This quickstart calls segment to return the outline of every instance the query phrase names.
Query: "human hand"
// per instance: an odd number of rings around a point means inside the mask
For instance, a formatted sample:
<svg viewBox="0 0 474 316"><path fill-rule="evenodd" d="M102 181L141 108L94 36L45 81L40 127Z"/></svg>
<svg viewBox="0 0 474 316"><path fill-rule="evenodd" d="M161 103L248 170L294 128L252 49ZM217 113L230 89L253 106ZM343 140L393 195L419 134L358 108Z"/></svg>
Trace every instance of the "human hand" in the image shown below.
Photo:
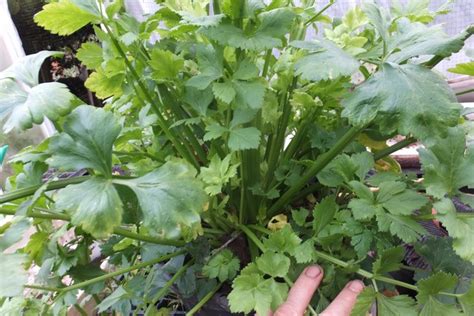
<svg viewBox="0 0 474 316"><path fill-rule="evenodd" d="M290 290L287 299L271 316L303 316L306 309L315 291L318 287L323 277L323 270L318 266L311 266L306 268L296 281ZM322 316L349 316L355 304L358 294L365 288L362 282L358 280L355 280L348 283L329 306L319 315Z"/></svg>

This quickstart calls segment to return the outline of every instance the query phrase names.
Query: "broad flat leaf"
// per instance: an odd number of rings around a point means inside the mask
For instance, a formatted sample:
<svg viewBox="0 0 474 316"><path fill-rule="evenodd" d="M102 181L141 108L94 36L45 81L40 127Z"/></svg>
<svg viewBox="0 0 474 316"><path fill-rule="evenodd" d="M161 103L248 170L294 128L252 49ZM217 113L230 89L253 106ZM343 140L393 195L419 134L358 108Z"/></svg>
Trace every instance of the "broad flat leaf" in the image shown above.
<svg viewBox="0 0 474 316"><path fill-rule="evenodd" d="M426 303L424 304L423 308L420 313L419 316L430 316L434 315L439 316L460 316L465 314L461 314L455 306L451 304L444 304L437 300L431 297L430 297Z"/></svg>
<svg viewBox="0 0 474 316"><path fill-rule="evenodd" d="M293 12L286 8L279 8L258 14L260 24L254 32L247 34L241 29L236 27L227 21L215 27L202 28L201 32L210 39L217 41L220 45L234 47L243 49L259 51L281 46L282 42L281 38L288 32L295 16Z"/></svg>
<svg viewBox="0 0 474 316"><path fill-rule="evenodd" d="M288 273L290 265L290 259L286 256L282 254L274 252L268 251L256 259L256 263L259 270L263 273L269 275L273 277L284 277Z"/></svg>
<svg viewBox="0 0 474 316"><path fill-rule="evenodd" d="M411 23L408 19L402 18L397 21L397 33L389 39L387 48L390 55L387 61L397 63L401 63L410 58L425 55L436 55L442 57L447 57L454 53L460 51L464 45L464 40L469 36L467 32L463 32L456 36L450 36L445 33L442 25L428 26L420 22Z"/></svg>
<svg viewBox="0 0 474 316"><path fill-rule="evenodd" d="M397 316L401 315L408 316L417 316L416 305L415 301L410 297L406 295L400 295L391 297L387 297L380 293L377 293L376 297L377 299L377 311L380 315L387 316Z"/></svg>
<svg viewBox="0 0 474 316"><path fill-rule="evenodd" d="M367 2L363 4L362 10L365 14L371 23L377 31L384 42L387 42L389 37L388 31L390 27L389 23L389 18L387 15L387 13L383 7L379 6L372 2Z"/></svg>
<svg viewBox="0 0 474 316"><path fill-rule="evenodd" d="M54 34L63 35L69 35L75 32L90 23L97 23L100 21L100 17L78 6L70 0L59 0L61 1L47 4L43 7L43 10L36 14L34 18L35 22L49 31Z"/></svg>
<svg viewBox="0 0 474 316"><path fill-rule="evenodd" d="M219 79L223 74L223 59L221 51L216 51L213 47L209 45L210 46L198 46L197 49L196 56L199 66L200 74L193 77L189 79L185 85L196 88L200 90L206 89L213 81Z"/></svg>
<svg viewBox="0 0 474 316"><path fill-rule="evenodd" d="M0 73L0 79L7 78L13 78L22 82L31 87L38 85L39 81L39 72L43 63L46 58L56 55L63 55L63 52L55 51L40 51L40 52L22 57L18 59L8 68Z"/></svg>
<svg viewBox="0 0 474 316"><path fill-rule="evenodd" d="M389 232L393 235L398 237L402 240L407 243L415 242L418 238L424 234L426 234L426 230L417 222L413 219L407 216L391 215L393 214L386 213L382 210L377 210L376 217L378 225L380 231L385 232Z"/></svg>
<svg viewBox="0 0 474 316"><path fill-rule="evenodd" d="M103 60L103 54L102 47L98 44L94 42L86 42L81 45L76 54L76 56L81 62L84 65L89 69L94 69L99 68Z"/></svg>
<svg viewBox="0 0 474 316"><path fill-rule="evenodd" d="M237 70L234 73L232 77L235 80L250 80L258 77L259 71L258 67L253 63L247 59L246 59L239 63Z"/></svg>
<svg viewBox="0 0 474 316"><path fill-rule="evenodd" d="M222 126L217 123L213 123L211 124L206 126L206 133L203 138L204 141L208 141L214 139L220 138L224 133L228 132L228 129Z"/></svg>
<svg viewBox="0 0 474 316"><path fill-rule="evenodd" d="M406 185L403 183L394 181L392 182L384 182L380 184L380 189L377 195L377 202L392 214L397 215L410 215L416 210L427 204L429 200L426 197L411 190L406 189Z"/></svg>
<svg viewBox="0 0 474 316"><path fill-rule="evenodd" d="M424 184L429 194L437 198L442 198L446 195L453 196L459 193L459 189L465 186L474 187L474 150L471 144L466 148L466 140L463 129L458 128L454 128L449 130L448 136L443 139L437 139L436 143L426 148L419 148L420 160L422 164L422 169L424 173Z"/></svg>
<svg viewBox="0 0 474 316"><path fill-rule="evenodd" d="M462 74L472 76L474 76L474 61L473 61L466 63L462 63L458 64L453 68L447 70L453 73Z"/></svg>
<svg viewBox="0 0 474 316"><path fill-rule="evenodd" d="M2 253L2 256L0 262L0 297L4 297L19 296L23 295L23 286L27 283L28 279L28 275L23 266L28 261L28 256L24 254L6 254Z"/></svg>
<svg viewBox="0 0 474 316"><path fill-rule="evenodd" d="M425 279L420 280L416 283L419 290L417 296L417 300L421 303L427 302L430 298L434 297L443 291L448 292L452 291L455 287L458 281L458 279L455 275L449 274L441 271L436 273Z"/></svg>
<svg viewBox="0 0 474 316"><path fill-rule="evenodd" d="M271 310L275 310L280 306L283 304L287 297L289 289L287 284L278 282L273 279L270 279L269 284L270 289L272 296Z"/></svg>
<svg viewBox="0 0 474 316"><path fill-rule="evenodd" d="M373 287L367 287L357 296L357 300L356 303L353 308L350 315L353 316L367 316L368 313L375 299L376 295L376 293Z"/></svg>
<svg viewBox="0 0 474 316"><path fill-rule="evenodd" d="M271 234L268 239L264 240L264 246L267 251L271 251L283 253L293 254L295 248L301 243L301 239L293 232L290 225L286 225L285 227Z"/></svg>
<svg viewBox="0 0 474 316"><path fill-rule="evenodd" d="M229 104L234 100L236 93L236 92L233 85L231 81L227 81L223 82L217 82L213 83L212 88L212 93L213 91L215 97L225 103Z"/></svg>
<svg viewBox="0 0 474 316"><path fill-rule="evenodd" d="M343 76L349 76L356 72L360 66L358 61L353 57L330 41L322 39L309 42L299 41L291 43L293 47L304 49L309 51L308 55L304 56L295 63L295 74L300 75L302 79L314 81L329 80L333 80Z"/></svg>
<svg viewBox="0 0 474 316"><path fill-rule="evenodd" d="M231 165L231 155L226 156L222 161L219 156L220 155L215 154L212 158L210 162L209 167L201 167L200 177L205 184L205 191L210 195L216 195L222 192L222 186L230 181L237 173L238 164Z"/></svg>
<svg viewBox="0 0 474 316"><path fill-rule="evenodd" d="M84 168L91 168L100 172L104 175L110 175L112 170L112 150L113 144L120 132L121 128L113 114L102 109L84 105L77 108L68 116L64 124L64 132L52 138L50 144L50 151L53 155L50 159L50 166L68 170L76 170Z"/></svg>
<svg viewBox="0 0 474 316"><path fill-rule="evenodd" d="M326 186L336 187L344 183L348 183L357 178L362 181L364 180L366 175L374 165L373 155L368 152L361 152L363 153L358 153L351 156L344 154L338 156L329 163L317 176L319 181Z"/></svg>
<svg viewBox="0 0 474 316"><path fill-rule="evenodd" d="M121 224L123 211L122 202L111 180L95 177L91 179L79 184L69 186L59 191L56 202L56 208L63 210L67 210L72 216L71 218L74 225L80 226L87 232L98 238L102 238L110 235L115 227Z"/></svg>
<svg viewBox="0 0 474 316"><path fill-rule="evenodd" d="M396 247L394 248L386 249L382 254L378 256L377 260L373 264L373 273L381 275L389 272L396 271L401 267L402 260L404 259L405 251L402 247Z"/></svg>
<svg viewBox="0 0 474 316"><path fill-rule="evenodd" d="M267 315L270 310L272 301L272 296L271 285L272 279L264 280L260 274L255 273L251 274L241 275L234 279L232 286L232 290L228 297L230 308L232 312L242 312L247 314L254 310L260 315Z"/></svg>
<svg viewBox="0 0 474 316"><path fill-rule="evenodd" d="M184 101L191 105L196 112L201 116L205 116L208 108L212 101L214 100L213 93L210 87L206 89L202 90L192 87L188 86L185 88L185 92Z"/></svg>
<svg viewBox="0 0 474 316"><path fill-rule="evenodd" d="M158 49L154 49L151 53L151 59L149 62L149 64L152 69L152 75L153 79L160 81L161 80L169 80L176 79L177 76L182 70L184 66L184 59L181 57L176 55L172 52Z"/></svg>
<svg viewBox="0 0 474 316"><path fill-rule="evenodd" d="M401 134L406 135L411 134L418 138L425 139L438 135L446 134L448 127L456 125L460 115L460 105L456 102L456 98L444 79L430 70L418 65L409 64L401 65L385 63L380 66L380 70L369 79L358 87L343 103L345 108L342 113L353 125L362 126L370 122L376 117L375 122L379 124L381 129L388 131L397 131Z"/></svg>
<svg viewBox="0 0 474 316"><path fill-rule="evenodd" d="M355 219L360 220L369 219L374 217L377 211L381 209L382 208L378 205L377 205L372 201L365 199L356 199L354 198L349 202L348 206L352 211L352 213Z"/></svg>
<svg viewBox="0 0 474 316"><path fill-rule="evenodd" d="M339 208L336 202L335 195L326 197L319 203L314 207L313 214L313 229L315 236L318 236L319 232L321 232L325 226L326 226L333 220L334 216Z"/></svg>
<svg viewBox="0 0 474 316"><path fill-rule="evenodd" d="M12 87L11 83L4 84L5 80L0 80L0 97L1 99L4 94L12 99L3 106L11 105L9 109L0 105L0 120L11 113L3 128L6 133L13 129L24 130L31 128L35 124L41 124L46 117L53 121L57 120L61 117L66 115L71 111L74 106L74 96L69 90L65 84L54 82L45 83L35 86L29 90L27 94L18 87ZM13 89L9 91L1 91L8 87ZM22 93L26 98L22 103ZM12 104L15 100L19 103ZM54 95L54 98L50 97Z"/></svg>
<svg viewBox="0 0 474 316"><path fill-rule="evenodd" d="M238 258L228 249L224 249L216 255L211 258L203 268L203 274L210 278L218 278L219 282L224 282L228 280L232 280L236 275L240 268L240 262Z"/></svg>
<svg viewBox="0 0 474 316"><path fill-rule="evenodd" d="M233 86L236 92L236 101L238 106L245 107L249 107L252 109L259 109L262 107L264 99L266 89L264 84L257 80L249 81L233 80Z"/></svg>
<svg viewBox="0 0 474 316"><path fill-rule="evenodd" d="M101 301L99 305L97 305L98 312L101 313L105 311L115 304L121 301L122 300L127 299L127 300L131 298L131 294L122 286L118 286L111 294Z"/></svg>
<svg viewBox="0 0 474 316"><path fill-rule="evenodd" d="M101 67L96 69L96 71L89 75L89 76L85 83L86 88L90 90L95 93L98 98L105 99L112 96L118 97L122 95L123 91L122 86L125 76L121 73L110 76L107 76L104 69Z"/></svg>
<svg viewBox="0 0 474 316"><path fill-rule="evenodd" d="M304 225L309 214L309 210L308 210L305 208L299 208L301 209L291 211L292 215L292 218L298 226L304 226Z"/></svg>
<svg viewBox="0 0 474 316"><path fill-rule="evenodd" d="M466 217L458 217L457 212L451 200L445 198L433 205L437 212L436 218L439 219L446 228L453 239L453 247L455 251L460 257L473 263L474 263L474 247L472 246L474 243L474 218Z"/></svg>
<svg viewBox="0 0 474 316"><path fill-rule="evenodd" d="M24 235L31 226L30 220L25 218L20 217L16 217L10 221L11 224L5 232L2 232L2 235L0 237L0 250L2 253L11 246L20 241L24 236Z"/></svg>
<svg viewBox="0 0 474 316"><path fill-rule="evenodd" d="M142 177L136 179L124 180L115 179L114 182L120 184L125 185L134 191L138 198L143 214L143 218L144 226L148 228L150 233L156 236L168 239L175 239L181 236L187 240L193 240L196 236L202 232L200 214L203 210L207 198L201 182L196 179L196 170L191 166L183 162L169 161L154 171Z"/></svg>
<svg viewBox="0 0 474 316"><path fill-rule="evenodd" d="M233 151L252 149L258 148L260 141L261 132L257 128L253 127L246 127L244 128L236 128L231 130L230 133L228 143L229 148Z"/></svg>
<svg viewBox="0 0 474 316"><path fill-rule="evenodd" d="M295 247L293 252L292 255L296 260L297 263L309 263L313 262L317 259L317 255L315 251L314 242L312 239L308 239L299 245Z"/></svg>

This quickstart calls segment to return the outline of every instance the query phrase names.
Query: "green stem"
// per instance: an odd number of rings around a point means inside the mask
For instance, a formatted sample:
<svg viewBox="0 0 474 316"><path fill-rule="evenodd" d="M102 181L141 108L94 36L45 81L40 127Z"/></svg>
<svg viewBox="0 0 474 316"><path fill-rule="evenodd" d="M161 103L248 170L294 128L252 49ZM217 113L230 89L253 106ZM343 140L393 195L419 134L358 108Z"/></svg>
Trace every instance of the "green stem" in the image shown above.
<svg viewBox="0 0 474 316"><path fill-rule="evenodd" d="M165 161L162 159L146 152L140 151L136 152L118 151L113 151L113 154L120 156L142 156L148 158L149 158L158 162L164 163Z"/></svg>
<svg viewBox="0 0 474 316"><path fill-rule="evenodd" d="M262 76L264 78L266 78L267 74L268 74L269 66L272 55L272 50L270 49L268 50L267 51L265 56L264 67L263 65Z"/></svg>
<svg viewBox="0 0 474 316"><path fill-rule="evenodd" d="M456 96L459 96L473 92L474 92L474 89L471 89L467 90L456 93Z"/></svg>
<svg viewBox="0 0 474 316"><path fill-rule="evenodd" d="M223 284L224 283L219 283L196 304L191 310L186 313L186 316L192 316L202 308L202 306L208 302L221 287Z"/></svg>
<svg viewBox="0 0 474 316"><path fill-rule="evenodd" d="M310 167L296 184L288 189L270 208L268 211L269 216L274 216L281 208L285 206L292 200L294 195L298 193L307 183L323 169L325 168L327 164L333 160L338 154L342 152L347 145L363 130L363 127L353 127L347 131L329 151L321 155L320 156L312 167Z"/></svg>
<svg viewBox="0 0 474 316"><path fill-rule="evenodd" d="M194 264L194 259L189 261L186 265L182 266L165 284L156 294L149 305L145 313L145 315L153 315L152 313L156 308L155 306L160 299L165 295L166 295L169 289L189 267L193 264Z"/></svg>
<svg viewBox="0 0 474 316"><path fill-rule="evenodd" d="M33 195L43 184L39 185L28 187L20 189L1 195L0 196L0 204L6 203ZM45 191L50 191L60 189L65 187L71 184L76 184L81 183L89 179L89 176L83 176L81 177L75 177L67 179L49 182Z"/></svg>
<svg viewBox="0 0 474 316"><path fill-rule="evenodd" d="M330 0L330 2L318 12L311 18L307 21L305 23L306 26L316 21L319 16L321 15L335 3L335 0Z"/></svg>
<svg viewBox="0 0 474 316"><path fill-rule="evenodd" d="M158 118L158 124L165 134L167 138L171 141L181 156L191 163L197 168L199 168L199 164L193 155L189 153L183 145L178 140L169 129L166 121L162 115L160 110L139 76L130 61L126 55L117 39L113 36L112 31L108 24L104 23L104 25L113 44L123 59L127 67L147 100L151 105L154 111Z"/></svg>
<svg viewBox="0 0 474 316"><path fill-rule="evenodd" d="M393 153L416 142L417 141L415 138L409 137L389 147L374 153L374 160L376 161L385 157Z"/></svg>
<svg viewBox="0 0 474 316"><path fill-rule="evenodd" d="M112 230L114 234L129 238L136 240L148 242L156 244L173 246L180 247L186 244L184 241L174 240L167 240L145 235L138 234L131 231L127 229L120 227L116 227ZM28 212L27 217L54 220L70 221L72 219L66 214L57 213L51 214L46 214L35 212ZM16 215L16 211L11 209L0 208L0 214L7 215Z"/></svg>
<svg viewBox="0 0 474 316"><path fill-rule="evenodd" d="M98 282L102 281L136 270L161 262L186 253L186 250L182 250L166 255L144 262L125 268L117 270L113 272L75 284L67 287L59 288L55 288L45 287L37 285L25 285L25 287L35 289L49 291L65 292L83 288Z"/></svg>
<svg viewBox="0 0 474 316"><path fill-rule="evenodd" d="M87 316L87 312L77 303L75 305L74 303L74 307L81 315L82 316Z"/></svg>

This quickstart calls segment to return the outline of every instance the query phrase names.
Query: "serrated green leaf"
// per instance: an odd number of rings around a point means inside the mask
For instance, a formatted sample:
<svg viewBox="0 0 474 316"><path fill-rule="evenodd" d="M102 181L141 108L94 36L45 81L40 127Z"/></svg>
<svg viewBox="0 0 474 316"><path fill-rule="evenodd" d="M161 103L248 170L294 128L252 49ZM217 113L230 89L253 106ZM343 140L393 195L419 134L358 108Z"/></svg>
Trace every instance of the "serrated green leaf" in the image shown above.
<svg viewBox="0 0 474 316"><path fill-rule="evenodd" d="M23 266L27 260L27 255L21 254L2 254L2 258L0 261L0 297L6 297L19 296L23 295L23 286L27 283L28 279L28 275Z"/></svg>
<svg viewBox="0 0 474 316"><path fill-rule="evenodd" d="M75 97L63 83L54 82L44 83L33 87L27 93L9 79L0 80L0 102L3 102L3 97L10 99L0 107L0 120L4 119L10 114L3 127L5 134L14 129L25 130L33 127L33 124L41 124L46 117L53 121L57 121L61 117L66 115L73 109ZM51 95L56 96L51 99Z"/></svg>
<svg viewBox="0 0 474 316"><path fill-rule="evenodd" d="M358 181L350 181L349 184L350 186L353 190L356 195L362 199L372 202L374 202L375 201L373 192L364 184Z"/></svg>
<svg viewBox="0 0 474 316"><path fill-rule="evenodd" d="M304 226L304 225L309 214L309 211L305 208L299 208L301 209L291 211L292 215L292 218L298 226Z"/></svg>
<svg viewBox="0 0 474 316"><path fill-rule="evenodd" d="M159 49L154 49L151 53L151 58L149 64L152 69L152 75L153 79L160 81L165 80L171 80L176 79L179 73L183 70L184 64L184 60L182 57L178 56L171 52Z"/></svg>
<svg viewBox="0 0 474 316"><path fill-rule="evenodd" d="M433 205L437 212L436 218L440 220L446 228L453 239L453 247L455 251L460 257L473 263L474 263L474 249L472 246L474 242L474 218L466 217L458 217L456 209L451 200L445 198Z"/></svg>
<svg viewBox="0 0 474 316"><path fill-rule="evenodd" d="M63 35L70 35L90 23L97 23L100 21L100 17L76 5L70 0L59 0L61 1L46 4L41 11L34 16L34 20L38 25L43 27L54 34Z"/></svg>
<svg viewBox="0 0 474 316"><path fill-rule="evenodd" d="M378 226L380 231L387 232L389 231L391 234L398 237L405 242L409 243L414 242L422 235L426 233L426 230L417 222L413 219L407 216L402 216L390 214L385 212L381 210L377 210L376 217Z"/></svg>
<svg viewBox="0 0 474 316"><path fill-rule="evenodd" d="M458 64L453 68L447 70L453 73L466 75L470 76L474 76L474 61L473 61L466 63L462 63Z"/></svg>
<svg viewBox="0 0 474 316"><path fill-rule="evenodd" d="M373 273L381 275L389 272L396 271L401 267L402 261L404 258L405 252L402 247L396 247L394 248L386 249L383 253L379 255L375 262L373 264Z"/></svg>
<svg viewBox="0 0 474 316"><path fill-rule="evenodd" d="M279 306L283 304L287 297L289 289L288 285L286 283L282 283L278 282L273 279L270 279L269 283L269 287L272 295L271 310L276 310Z"/></svg>
<svg viewBox="0 0 474 316"><path fill-rule="evenodd" d="M206 133L203 138L204 141L207 141L219 138L225 133L228 132L228 129L216 123L214 123L207 126L206 127Z"/></svg>
<svg viewBox="0 0 474 316"><path fill-rule="evenodd" d="M373 168L374 162L372 154L368 152L363 152L349 156L345 154L340 155L333 159L317 176L319 181L326 186L336 187L344 183L348 183L357 178L362 181L365 177L369 170Z"/></svg>
<svg viewBox="0 0 474 316"><path fill-rule="evenodd" d="M353 308L350 315L353 316L367 316L368 313L376 297L376 293L374 289L371 287L367 287L357 296L357 300L356 303Z"/></svg>
<svg viewBox="0 0 474 316"><path fill-rule="evenodd" d="M232 312L242 312L247 314L254 310L261 315L266 315L270 311L272 300L271 283L272 279L264 280L260 274L249 274L247 275L241 275L234 279L232 286L232 290L228 297L230 308Z"/></svg>
<svg viewBox="0 0 474 316"><path fill-rule="evenodd" d="M250 81L242 81L233 81L233 85L236 92L236 101L238 106L245 107L249 107L252 109L259 109L262 107L264 99L266 89L264 84L258 80Z"/></svg>
<svg viewBox="0 0 474 316"><path fill-rule="evenodd" d="M352 125L362 126L374 120L388 133L397 131L405 136L411 134L418 138L427 139L437 135L442 135L446 133L449 126L457 125L460 113L460 105L456 102L456 98L444 79L430 70L418 65L409 64L399 65L384 63L378 72L362 84L343 102L344 108L342 115L348 118Z"/></svg>
<svg viewBox="0 0 474 316"><path fill-rule="evenodd" d="M231 165L231 155L226 156L222 161L217 154L212 157L210 162L209 167L201 167L200 177L205 184L205 191L210 195L216 195L220 193L222 189L222 186L229 182L237 173L238 164Z"/></svg>
<svg viewBox="0 0 474 316"><path fill-rule="evenodd" d="M260 24L254 32L248 34L241 29L236 27L230 23L226 22L214 27L202 28L201 32L210 39L217 41L220 45L234 47L243 49L259 51L281 46L282 42L281 38L288 32L289 28L293 21L295 14L290 10L286 8L279 8L258 14Z"/></svg>
<svg viewBox="0 0 474 316"><path fill-rule="evenodd" d="M247 59L246 59L239 63L237 70L234 73L232 77L235 80L249 80L254 79L258 77L259 70L256 65Z"/></svg>
<svg viewBox="0 0 474 316"><path fill-rule="evenodd" d="M446 292L452 291L455 287L458 281L457 276L440 271L436 273L425 279L419 280L417 283L418 290L417 299L420 303L426 303L429 299L434 297L443 291Z"/></svg>
<svg viewBox="0 0 474 316"><path fill-rule="evenodd" d="M434 315L439 316L456 316L465 315L460 313L454 305L450 304L444 304L437 300L430 297L426 303L424 304L423 308L420 313L419 316L430 316Z"/></svg>
<svg viewBox="0 0 474 316"><path fill-rule="evenodd" d="M293 254L294 248L298 246L301 242L301 240L292 230L290 225L286 225L285 227L271 234L268 239L265 239L263 243L266 250L283 253Z"/></svg>
<svg viewBox="0 0 474 316"><path fill-rule="evenodd" d="M309 263L313 262L317 259L317 255L315 251L314 242L312 239L308 239L299 245L295 247L293 252L292 255L296 260L297 263Z"/></svg>
<svg viewBox="0 0 474 316"><path fill-rule="evenodd" d="M332 221L335 215L339 208L336 202L335 196L327 196L319 203L314 207L313 214L313 230L316 237L323 229L326 226Z"/></svg>
<svg viewBox="0 0 474 316"><path fill-rule="evenodd" d="M115 179L113 182L127 186L134 191L138 198L143 214L143 221L144 225L149 231L153 235L168 239L175 239L181 237L187 240L191 240L197 237L202 231L200 214L203 210L207 197L203 187L202 182L196 179L196 170L185 162L169 161L154 171L142 177L134 179L124 180Z"/></svg>
<svg viewBox="0 0 474 316"><path fill-rule="evenodd" d="M378 209L379 211L381 207L377 205L373 202L369 200L363 199L353 199L349 202L348 206L352 211L352 213L355 219L359 220L370 219L374 217Z"/></svg>
<svg viewBox="0 0 474 316"><path fill-rule="evenodd" d="M231 130L230 133L228 143L229 148L233 151L252 149L258 148L260 141L261 132L257 128L253 127L246 127L244 128L236 128Z"/></svg>
<svg viewBox="0 0 474 316"><path fill-rule="evenodd" d="M426 148L421 148L418 150L420 155L420 160L422 164L422 169L424 173L424 184L429 194L438 198L443 198L446 194L450 196L456 195L463 186L474 187L474 149L471 144L466 148L466 140L463 129L458 128L450 129L447 137L443 139L437 139L436 143Z"/></svg>
<svg viewBox="0 0 474 316"><path fill-rule="evenodd" d="M192 87L186 87L185 90L184 101L191 105L198 114L205 117L208 108L212 101L214 100L213 93L210 87L206 89L202 90Z"/></svg>
<svg viewBox="0 0 474 316"><path fill-rule="evenodd" d="M86 42L81 45L76 54L76 56L81 62L84 65L89 69L95 69L99 67L103 61L103 53L102 48L99 44L92 42Z"/></svg>
<svg viewBox="0 0 474 316"><path fill-rule="evenodd" d="M106 75L105 70L101 67L96 69L96 71L89 75L89 76L85 83L86 88L90 90L95 93L98 98L105 99L112 96L118 97L123 94L122 86L125 76L121 73L111 76L110 77Z"/></svg>
<svg viewBox="0 0 474 316"><path fill-rule="evenodd" d="M71 220L74 225L80 226L87 232L98 238L106 237L112 233L113 229L121 224L123 210L121 200L111 180L96 177L82 183L69 186L59 191L56 202L56 208L67 211L72 215Z"/></svg>
<svg viewBox="0 0 474 316"><path fill-rule="evenodd" d="M232 280L236 275L240 267L240 262L238 258L228 249L224 249L213 257L209 261L203 268L203 274L210 278L218 278L220 282L224 282L228 280Z"/></svg>
<svg viewBox="0 0 474 316"><path fill-rule="evenodd" d="M387 42L389 36L388 31L390 27L389 23L389 18L387 13L383 7L379 6L372 2L367 2L363 4L362 9L365 14L371 23L377 31L384 42Z"/></svg>
<svg viewBox="0 0 474 316"><path fill-rule="evenodd" d="M390 62L401 63L410 58L425 55L436 55L442 57L447 57L454 53L460 51L464 45L464 41L469 33L463 32L455 36L450 36L445 33L442 25L428 26L418 22L413 23L404 18L397 19L397 33L388 40L387 50L391 53L387 60Z"/></svg>
<svg viewBox="0 0 474 316"><path fill-rule="evenodd" d="M120 132L121 128L113 114L102 109L84 105L77 108L68 116L63 126L64 132L51 138L49 148L52 155L49 161L50 166L56 167L65 170L78 170L84 168L91 168L98 171L104 175L110 175L112 171L112 150L113 144Z"/></svg>
<svg viewBox="0 0 474 316"><path fill-rule="evenodd" d="M217 82L213 83L212 88L213 93L216 98L228 104L229 104L234 100L236 93L234 87L231 82L227 81L223 82Z"/></svg>
<svg viewBox="0 0 474 316"><path fill-rule="evenodd" d="M412 316L416 316L417 314L415 301L410 297L406 295L400 295L391 297L387 297L379 293L376 295L377 299L377 311L380 315L389 316L397 316L401 315Z"/></svg>
<svg viewBox="0 0 474 316"><path fill-rule="evenodd" d="M267 251L256 259L256 263L259 270L263 273L269 275L273 277L284 277L288 273L290 265L290 259L286 256L275 252Z"/></svg>
<svg viewBox="0 0 474 316"><path fill-rule="evenodd" d="M312 42L302 41L292 42L291 45L298 48L304 49L309 51L308 55L304 56L295 63L295 74L301 76L302 79L314 81L329 80L333 80L343 76L350 76L359 69L359 62L353 57L331 42L327 40L320 39L311 41Z"/></svg>
<svg viewBox="0 0 474 316"><path fill-rule="evenodd" d="M223 74L223 61L221 52L217 51L211 46L198 46L197 49L196 56L199 66L200 74L189 79L185 85L196 88L200 90L206 89L213 81L219 79Z"/></svg>

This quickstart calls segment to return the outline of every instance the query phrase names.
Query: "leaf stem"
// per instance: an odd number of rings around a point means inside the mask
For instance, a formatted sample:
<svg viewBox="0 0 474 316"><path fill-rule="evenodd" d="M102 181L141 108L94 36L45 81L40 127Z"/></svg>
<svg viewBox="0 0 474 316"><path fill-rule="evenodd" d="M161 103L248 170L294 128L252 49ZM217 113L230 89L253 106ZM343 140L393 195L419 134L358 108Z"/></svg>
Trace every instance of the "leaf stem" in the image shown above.
<svg viewBox="0 0 474 316"><path fill-rule="evenodd" d="M9 202L29 196L33 195L43 184L39 185L28 187L20 189L1 195L0 196L0 204L3 204ZM44 192L60 189L65 187L71 184L77 184L83 182L91 178L88 176L83 176L79 177L75 177L67 179L54 181L49 182Z"/></svg>
<svg viewBox="0 0 474 316"><path fill-rule="evenodd" d="M474 89L468 89L470 90L466 90L456 93L456 96L459 96L473 92L474 92Z"/></svg>
<svg viewBox="0 0 474 316"><path fill-rule="evenodd" d="M41 290L48 291L65 292L83 288L92 284L102 281L136 270L167 260L172 258L186 253L185 249L166 255L144 262L125 268L114 271L86 281L77 283L67 287L59 288L48 287L37 285L25 285L26 288L36 289Z"/></svg>
<svg viewBox="0 0 474 316"><path fill-rule="evenodd" d="M321 15L335 3L335 0L330 0L330 2L318 12L312 17L307 21L305 22L305 26L306 26L316 21L319 16Z"/></svg>
<svg viewBox="0 0 474 316"><path fill-rule="evenodd" d="M175 246L180 247L186 244L184 241L176 240L168 240L162 239L147 235L143 235L135 233L127 229L120 227L116 227L112 230L114 234L129 238L136 240L148 242L156 244L165 245ZM33 218L39 218L43 219L56 220L71 221L71 217L66 214L57 213L51 214L46 214L35 212L30 212L25 216ZM16 215L16 211L14 210L4 208L0 208L0 214L9 215Z"/></svg>
<svg viewBox="0 0 474 316"><path fill-rule="evenodd" d="M307 183L323 169L325 168L328 163L332 161L339 153L343 151L346 146L362 131L364 127L352 127L347 131L329 151L319 156L313 166L308 169L295 185L291 187L272 205L268 211L269 216L273 216L283 207L292 200L294 195L298 193Z"/></svg>
<svg viewBox="0 0 474 316"><path fill-rule="evenodd" d="M191 310L186 313L186 316L192 316L202 308L202 306L206 304L214 295L221 287L223 284L224 283L219 283L198 302Z"/></svg>
<svg viewBox="0 0 474 316"><path fill-rule="evenodd" d="M387 148L381 150L374 153L374 160L376 161L385 157L393 153L416 142L417 141L415 138L409 137Z"/></svg>
<svg viewBox="0 0 474 316"><path fill-rule="evenodd" d="M192 259L185 265L180 268L165 284L156 294L149 305L145 313L145 315L151 315L151 312L156 308L155 306L162 297L167 293L169 289L189 267L193 264L194 264L194 259Z"/></svg>

